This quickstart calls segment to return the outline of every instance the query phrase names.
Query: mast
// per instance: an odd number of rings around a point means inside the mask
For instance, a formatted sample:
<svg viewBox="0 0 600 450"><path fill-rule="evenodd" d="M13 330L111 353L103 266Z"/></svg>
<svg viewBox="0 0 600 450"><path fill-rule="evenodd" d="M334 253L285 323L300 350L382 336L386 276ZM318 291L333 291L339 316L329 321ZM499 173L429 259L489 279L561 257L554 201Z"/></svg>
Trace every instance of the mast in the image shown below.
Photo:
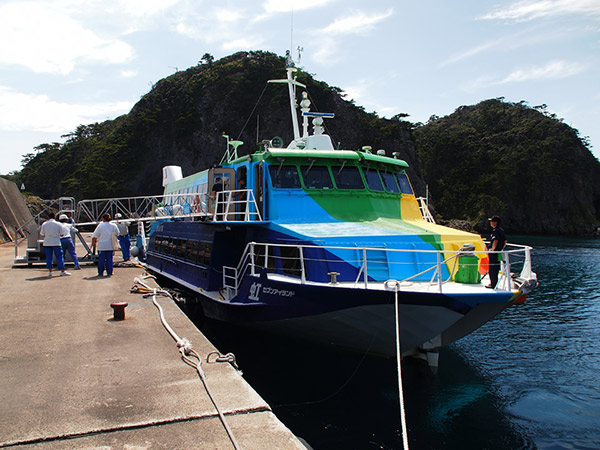
<svg viewBox="0 0 600 450"><path fill-rule="evenodd" d="M305 88L307 86L297 81L293 74L298 70L295 68L289 51L286 52L287 61L287 65L286 69L287 73L287 79L268 80L269 83L284 83L288 84L290 106L294 135L294 139L300 139L300 132L297 113L296 90L296 85Z"/></svg>

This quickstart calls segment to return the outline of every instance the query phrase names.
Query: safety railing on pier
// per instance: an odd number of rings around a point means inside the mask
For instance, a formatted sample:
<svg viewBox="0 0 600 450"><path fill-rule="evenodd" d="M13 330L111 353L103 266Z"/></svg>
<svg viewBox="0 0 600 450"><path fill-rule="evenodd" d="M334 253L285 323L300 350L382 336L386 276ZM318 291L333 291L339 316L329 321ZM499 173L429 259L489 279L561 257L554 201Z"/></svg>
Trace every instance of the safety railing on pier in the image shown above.
<svg viewBox="0 0 600 450"><path fill-rule="evenodd" d="M109 214L112 220L118 214L122 215L119 220L129 223L137 223L144 236L142 223L161 219L166 220L170 219L239 222L254 222L262 220L252 189L221 191L214 197L206 193L195 193L113 198L83 200L78 202L70 197L62 197L56 200L48 201L45 209L15 231L15 236L24 236L20 239L15 238L15 263L21 264L28 263L28 256L19 256L19 246L27 239L27 249L35 249L39 253L41 246L39 232L41 225L47 218L50 210L58 214L65 212L71 213L77 227L94 226L101 222L103 214ZM91 254L87 245L79 235L79 238L86 249Z"/></svg>
<svg viewBox="0 0 600 450"><path fill-rule="evenodd" d="M216 199L206 193L172 194L163 195L85 200L78 202L75 214L75 219L78 225L94 224L101 221L103 214L108 213L113 219L118 212L124 220L135 221L146 221L160 219L171 219L198 218L219 221L260 221L261 217L251 189L236 190L217 192Z"/></svg>
<svg viewBox="0 0 600 450"><path fill-rule="evenodd" d="M394 274L394 266L406 265L410 274L396 281L402 283L419 281L428 284L432 292L442 293L445 284L451 281L458 281L457 274L460 269L470 273L476 272L476 281L469 281L470 285L479 283L480 269L481 260L492 254L501 254L499 281L495 289L509 291L530 280L535 280L535 275L531 269L531 247L514 244L507 244L507 248L502 252L476 251L470 246L466 246L456 251L447 251L404 249L397 249L276 244L251 242L246 247L237 267L223 266L224 295L228 300L236 295L245 274L256 276L265 271L295 278L299 284L316 283L327 283L331 284L350 283L351 287L368 289L386 280L374 281L370 274L381 277L382 273ZM307 270L307 263L318 263L326 269L325 273L314 274ZM357 270L350 270L345 274L333 270L343 265L353 265ZM355 256L340 261L339 254Z"/></svg>

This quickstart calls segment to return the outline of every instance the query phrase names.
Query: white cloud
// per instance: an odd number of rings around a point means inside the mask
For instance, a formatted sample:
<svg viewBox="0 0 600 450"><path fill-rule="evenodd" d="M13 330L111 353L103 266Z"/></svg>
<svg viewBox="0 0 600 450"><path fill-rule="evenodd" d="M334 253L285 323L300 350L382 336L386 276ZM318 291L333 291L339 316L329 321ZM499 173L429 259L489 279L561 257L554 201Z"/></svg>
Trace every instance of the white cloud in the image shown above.
<svg viewBox="0 0 600 450"><path fill-rule="evenodd" d="M121 76L124 78L132 78L136 76L137 76L138 72L134 70L124 70L122 71L121 72Z"/></svg>
<svg viewBox="0 0 600 450"><path fill-rule="evenodd" d="M330 65L337 63L345 57L339 53L340 40L337 38L341 35L359 34L361 35L373 30L378 23L388 18L393 14L393 10L391 9L383 13L377 13L369 15L361 11L357 11L350 15L335 20L323 29L313 34L319 38L313 41L313 55L312 59L319 64Z"/></svg>
<svg viewBox="0 0 600 450"><path fill-rule="evenodd" d="M600 17L600 2L597 0L525 0L512 3L507 7L488 14L482 17L484 19L503 19L519 21L533 20L538 18L574 14L580 14Z"/></svg>
<svg viewBox="0 0 600 450"><path fill-rule="evenodd" d="M262 41L258 40L251 40L243 38L232 40L231 41L223 42L221 46L224 50L229 51L239 50L244 49L248 50L250 49L259 48Z"/></svg>
<svg viewBox="0 0 600 450"><path fill-rule="evenodd" d="M393 14L393 10L390 9L384 13L368 15L361 11L358 11L350 15L340 19L337 19L332 23L323 29L323 33L342 34L361 34L374 29L375 25Z"/></svg>
<svg viewBox="0 0 600 450"><path fill-rule="evenodd" d="M306 0L302 1L294 0L266 0L263 6L264 10L269 14L306 10L316 7L323 7L333 0Z"/></svg>
<svg viewBox="0 0 600 450"><path fill-rule="evenodd" d="M567 78L583 71L585 67L581 64L567 61L552 61L544 66L533 66L526 68L519 68L510 73L509 75L499 82L501 84L534 80L555 79Z"/></svg>
<svg viewBox="0 0 600 450"><path fill-rule="evenodd" d="M525 82L530 81L553 80L567 78L575 75L585 70L585 66L578 63L558 60L552 61L542 66L531 66L523 68L517 68L503 78L488 76L482 76L468 81L463 84L460 89L467 92L473 92L490 87L504 84Z"/></svg>
<svg viewBox="0 0 600 450"><path fill-rule="evenodd" d="M90 104L76 104L62 103L51 100L47 95L36 95L17 92L6 87L0 85L0 130L11 131L22 131L63 132L72 130L79 125L104 120L109 116L114 117L130 110L133 105L129 102L121 102Z"/></svg>
<svg viewBox="0 0 600 450"><path fill-rule="evenodd" d="M0 48L0 63L14 64L24 66L36 72L52 73L65 75L71 72L78 61L83 60L113 63L124 63L133 57L133 49L125 43L115 38L104 39L84 27L69 17L51 10L49 4L25 2L23 3L11 3L0 6L0 41L4 43Z"/></svg>

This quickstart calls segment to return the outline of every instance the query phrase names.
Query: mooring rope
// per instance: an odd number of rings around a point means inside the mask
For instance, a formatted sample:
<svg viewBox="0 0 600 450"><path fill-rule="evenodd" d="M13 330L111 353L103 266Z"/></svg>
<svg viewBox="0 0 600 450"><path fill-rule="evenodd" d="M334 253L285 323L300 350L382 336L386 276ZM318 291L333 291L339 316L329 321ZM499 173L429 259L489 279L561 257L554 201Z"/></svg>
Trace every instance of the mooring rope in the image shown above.
<svg viewBox="0 0 600 450"><path fill-rule="evenodd" d="M167 290L153 288L144 282L138 276L133 280L142 287L135 289L135 292L143 293L144 297L151 296L153 303L159 311L160 319L164 327L176 342L183 361L190 366L195 368L201 379L207 393L216 410L223 425L233 446L237 450L241 449L225 417L213 396L207 382L206 375L202 367L202 361L199 354L193 349L190 341L186 338L180 338L168 323L164 315L163 309L156 299L157 295L163 295L173 299L172 295ZM235 358L231 353L227 355L221 355L222 361L233 362L236 369Z"/></svg>
<svg viewBox="0 0 600 450"><path fill-rule="evenodd" d="M388 280L384 283L386 288L395 290L395 321L396 343L396 354L398 378L399 396L400 411L402 431L403 445L404 450L409 450L406 422L404 403L403 388L401 368L401 359L400 336L399 313L399 307L398 294L399 282L396 280Z"/></svg>

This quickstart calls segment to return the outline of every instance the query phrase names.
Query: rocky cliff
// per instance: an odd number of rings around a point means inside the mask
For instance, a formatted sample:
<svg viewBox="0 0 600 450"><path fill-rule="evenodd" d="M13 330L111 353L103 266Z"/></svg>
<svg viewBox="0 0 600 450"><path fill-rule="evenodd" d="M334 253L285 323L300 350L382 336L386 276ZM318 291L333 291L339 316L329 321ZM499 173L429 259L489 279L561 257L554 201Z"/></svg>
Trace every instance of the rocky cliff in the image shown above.
<svg viewBox="0 0 600 450"><path fill-rule="evenodd" d="M459 218L468 220L479 230L485 229L487 216L497 214L503 217L503 225L512 232L533 233L592 234L600 225L600 164L575 130L547 112L545 106L529 107L523 102L516 104L493 98L473 106L460 107L451 115L441 118L433 118L415 132L415 140L422 166L422 176L428 183L432 199L438 212L445 218Z"/></svg>

